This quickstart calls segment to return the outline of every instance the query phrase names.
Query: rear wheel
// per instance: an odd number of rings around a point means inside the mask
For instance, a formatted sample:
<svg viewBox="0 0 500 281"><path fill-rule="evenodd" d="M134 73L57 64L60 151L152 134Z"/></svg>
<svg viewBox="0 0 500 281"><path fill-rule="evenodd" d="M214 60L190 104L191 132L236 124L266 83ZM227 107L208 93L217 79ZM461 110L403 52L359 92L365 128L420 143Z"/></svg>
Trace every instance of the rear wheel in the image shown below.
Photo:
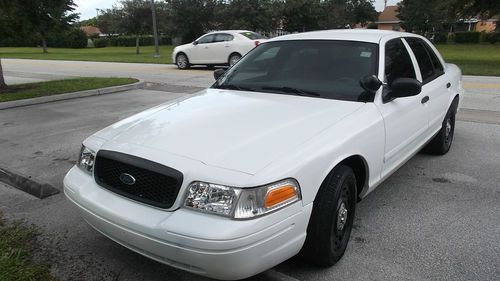
<svg viewBox="0 0 500 281"><path fill-rule="evenodd" d="M300 254L307 260L315 264L322 266L331 266L341 259L346 249L350 236L354 219L357 193L356 190L356 179L353 171L349 166L339 165L329 175L323 183L316 196L313 209L307 231L307 237Z"/></svg>
<svg viewBox="0 0 500 281"><path fill-rule="evenodd" d="M453 141L455 125L455 119L457 107L457 103L455 100L450 107L443 121L441 130L438 133L425 148L424 151L429 153L438 155L442 155L446 154L449 150Z"/></svg>
<svg viewBox="0 0 500 281"><path fill-rule="evenodd" d="M179 69L188 69L190 66L189 60L187 56L183 53L181 53L177 55L176 60L176 65L177 65Z"/></svg>
<svg viewBox="0 0 500 281"><path fill-rule="evenodd" d="M235 64L240 60L242 56L241 55L237 53L233 53L229 58L229 62L228 60L229 66L233 66Z"/></svg>

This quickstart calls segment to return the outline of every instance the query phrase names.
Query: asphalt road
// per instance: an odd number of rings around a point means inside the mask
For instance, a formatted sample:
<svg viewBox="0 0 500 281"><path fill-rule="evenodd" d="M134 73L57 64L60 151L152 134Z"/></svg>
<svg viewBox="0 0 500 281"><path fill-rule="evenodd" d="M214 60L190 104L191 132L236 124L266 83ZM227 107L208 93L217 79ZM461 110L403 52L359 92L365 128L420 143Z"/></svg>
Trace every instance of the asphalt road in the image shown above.
<svg viewBox="0 0 500 281"><path fill-rule="evenodd" d="M465 77L464 82L469 91L464 104L456 129L453 147L447 155L440 157L418 154L358 205L354 230L345 256L336 266L325 269L312 267L294 258L250 280L500 280L500 125L500 78ZM23 173L61 188L62 175L74 164L81 141L87 136L105 126L134 113L163 102L180 97L212 82L211 72L202 70L178 71L171 66L130 64L5 60L4 67L10 77L45 80L75 75L122 76L138 77L154 83L147 89L4 110L0 110L0 165ZM202 280L206 279L152 261L122 247L91 229L61 194L40 200L0 183L0 209L9 218L21 218L40 227L42 234L40 238L43 248L38 258L52 260L54 273L63 279L74 280L179 280Z"/></svg>

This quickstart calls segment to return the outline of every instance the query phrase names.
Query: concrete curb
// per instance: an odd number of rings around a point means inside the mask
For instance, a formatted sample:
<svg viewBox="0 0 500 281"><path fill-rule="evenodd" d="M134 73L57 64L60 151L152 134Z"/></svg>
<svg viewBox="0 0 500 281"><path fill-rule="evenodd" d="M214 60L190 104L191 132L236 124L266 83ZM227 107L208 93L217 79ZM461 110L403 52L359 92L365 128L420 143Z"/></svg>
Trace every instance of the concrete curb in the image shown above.
<svg viewBox="0 0 500 281"><path fill-rule="evenodd" d="M132 84L116 86L98 89L82 91L70 93L54 95L28 99L14 101L4 102L0 103L0 110L12 108L32 105L64 100L93 96L114 93L124 91L132 90L142 88L145 83L144 81L139 79L139 81Z"/></svg>
<svg viewBox="0 0 500 281"><path fill-rule="evenodd" d="M1 181L14 187L25 192L42 199L59 193L61 191L48 183L43 182L37 179L32 178L31 176L27 176L19 173L15 173L8 170L0 166L0 181Z"/></svg>

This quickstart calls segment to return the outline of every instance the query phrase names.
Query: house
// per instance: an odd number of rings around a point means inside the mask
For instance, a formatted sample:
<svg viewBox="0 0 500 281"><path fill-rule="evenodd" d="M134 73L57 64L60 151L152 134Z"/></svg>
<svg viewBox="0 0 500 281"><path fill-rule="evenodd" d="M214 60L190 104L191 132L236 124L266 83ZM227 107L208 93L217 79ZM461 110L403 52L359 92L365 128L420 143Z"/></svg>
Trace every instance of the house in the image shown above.
<svg viewBox="0 0 500 281"><path fill-rule="evenodd" d="M81 26L80 29L86 33L87 37L91 38L92 37L96 37L103 36L103 35L99 28L92 26Z"/></svg>
<svg viewBox="0 0 500 281"><path fill-rule="evenodd" d="M375 21L375 25L376 23L378 27L378 29L385 30L403 31L405 30L401 28L401 20L397 17L398 13L397 11L398 7L399 6L386 6L384 10L380 14L377 21Z"/></svg>

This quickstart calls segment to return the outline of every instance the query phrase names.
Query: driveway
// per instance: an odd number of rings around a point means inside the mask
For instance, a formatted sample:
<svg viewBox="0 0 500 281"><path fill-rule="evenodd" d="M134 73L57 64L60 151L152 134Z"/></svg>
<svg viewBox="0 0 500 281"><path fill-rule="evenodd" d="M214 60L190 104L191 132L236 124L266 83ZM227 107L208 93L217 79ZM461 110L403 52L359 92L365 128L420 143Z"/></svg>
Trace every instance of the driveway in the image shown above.
<svg viewBox="0 0 500 281"><path fill-rule="evenodd" d="M418 154L358 205L354 230L345 257L334 267L323 269L310 266L297 259L287 261L250 280L497 280L500 275L500 215L500 151L498 146L500 138L500 78L466 77L464 81L469 90L457 123L453 147L447 155L440 157ZM211 71L199 70L180 71L170 66L160 65L16 60L4 60L4 67L8 75L23 75L27 78L45 74L44 79L71 75L144 77L152 83L146 89L10 109L0 110L0 166L21 172L60 188L63 175L75 162L81 142L85 137L109 124L144 109L166 101L182 97L213 82ZM157 263L122 247L106 238L87 225L62 194L40 200L0 183L0 210L12 218L22 218L42 229L41 241L43 246L40 258L53 260L53 272L59 277L70 280L207 280L200 277Z"/></svg>

